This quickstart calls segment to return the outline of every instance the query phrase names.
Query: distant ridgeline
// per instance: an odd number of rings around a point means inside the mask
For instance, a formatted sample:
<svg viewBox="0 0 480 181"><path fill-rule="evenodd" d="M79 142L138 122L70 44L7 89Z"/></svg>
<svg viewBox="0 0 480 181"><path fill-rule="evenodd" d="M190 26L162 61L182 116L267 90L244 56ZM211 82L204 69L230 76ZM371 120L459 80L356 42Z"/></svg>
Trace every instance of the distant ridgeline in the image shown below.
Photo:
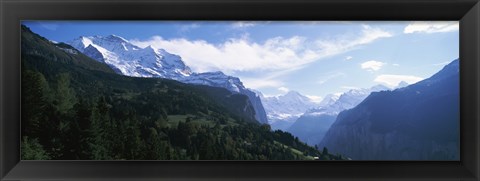
<svg viewBox="0 0 480 181"><path fill-rule="evenodd" d="M459 59L450 63L432 77L406 87L390 91L375 92L371 94L355 108L341 112L319 145L328 147L332 153L340 153L355 160L459 160L460 148L459 140L460 110L459 104L460 100L459 91Z"/></svg>
<svg viewBox="0 0 480 181"><path fill-rule="evenodd" d="M346 159L342 156L329 154L327 149L320 151L301 142L290 134L282 131L272 131L268 125L262 125L256 121L254 108L247 95L235 94L224 88L181 83L177 81L160 78L149 78L131 77L117 74L118 70L114 70L106 64L90 58L71 46L63 43L54 43L32 32L27 27L22 26L21 39L22 93L22 145L21 152L22 159L49 160L63 160L67 159L78 160L214 160L311 160L317 157L321 160L333 160Z"/></svg>

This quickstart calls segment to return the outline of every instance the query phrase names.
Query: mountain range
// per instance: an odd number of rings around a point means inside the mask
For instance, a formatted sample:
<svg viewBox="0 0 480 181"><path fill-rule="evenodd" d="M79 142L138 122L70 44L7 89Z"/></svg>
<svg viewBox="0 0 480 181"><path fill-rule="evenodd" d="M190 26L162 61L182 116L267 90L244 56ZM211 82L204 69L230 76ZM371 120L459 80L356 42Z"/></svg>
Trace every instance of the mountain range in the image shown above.
<svg viewBox="0 0 480 181"><path fill-rule="evenodd" d="M273 130L278 130L276 129L285 130L292 124L306 111L314 107L318 106L318 104L314 102L309 98L295 91L290 91L285 94L278 96L265 97L261 92L256 93L259 94L265 109L267 113L268 120Z"/></svg>
<svg viewBox="0 0 480 181"><path fill-rule="evenodd" d="M254 120L261 123L270 123L272 128L286 130L310 145L318 145L321 150L324 146L332 153L338 153L356 160L459 160L459 60L455 60L430 78L411 85L401 81L394 91L381 85L366 89L354 89L339 95L328 95L318 104L297 92L291 91L284 95L275 97L265 97L261 94L245 87L239 78L227 75L222 72L193 72L183 61L181 57L152 46L141 48L118 36L111 35L104 37L100 36L80 37L66 43L54 43L54 49L50 44L40 55L36 47L24 48L22 43L22 53L31 57L36 56L55 61L64 61L68 64L73 63L81 66L73 69L84 77L104 75L111 85L117 85L114 80L132 81L127 78L121 78L97 72L115 72L122 75L139 78L139 82L146 82L138 77L151 77L169 79L192 85L198 85L193 92L200 91L202 96L196 101L208 99L213 104L226 106L230 118L221 120L237 119ZM29 60L29 66L46 69L43 65L35 65L39 62ZM34 38L28 41L45 44L42 38ZM209 109L217 108L213 106L203 110L193 110L210 114ZM90 58L96 60L99 64L82 62ZM93 71L92 75L86 75L84 68ZM141 85L129 85L128 90L132 88L138 89ZM168 86L174 87L178 84L166 82ZM118 94L117 90L107 90L114 94ZM67 66L53 63L61 68ZM132 96L129 92L125 94L127 98ZM80 91L86 91L86 87L81 87ZM42 56L56 55L50 58ZM209 86L215 87L220 89L209 88ZM248 116L242 117L243 112ZM47 70L46 77L50 76ZM152 92L159 91L154 88Z"/></svg>
<svg viewBox="0 0 480 181"><path fill-rule="evenodd" d="M123 75L135 77L157 77L175 80L186 83L212 86L226 88L232 92L247 95L254 108L256 120L261 123L268 123L266 114L259 96L254 92L245 87L239 78L226 75L221 71L213 72L195 73L185 64L180 56L169 53L163 49L159 49L149 46L142 48L134 45L124 38L114 35L107 36L81 36L67 43L84 54L100 62L104 62L118 73Z"/></svg>
<svg viewBox="0 0 480 181"><path fill-rule="evenodd" d="M320 102L320 106L310 109L306 111L286 130L296 136L301 140L311 145L315 145L319 143L332 124L336 119L337 115L341 112L345 110L350 109L356 106L366 98L370 93L385 90L389 90L389 88L383 85L379 84L370 88L354 89L350 90L339 95L332 94L328 95Z"/></svg>
<svg viewBox="0 0 480 181"><path fill-rule="evenodd" d="M390 91L373 92L362 102L354 108L341 112L320 143L319 147L327 147L331 153L340 153L356 160L459 160L459 124L460 120L459 97L459 59L453 61L431 77L411 85Z"/></svg>
<svg viewBox="0 0 480 181"><path fill-rule="evenodd" d="M22 25L21 40L22 92L21 159L26 160L312 160L316 159L327 160L346 159L341 156L324 153L300 141L288 133L280 131L272 131L268 125L259 124L255 117L255 111L247 95L234 93L226 88L203 85L184 83L166 78L153 77L149 78L122 75L105 63L91 58L68 44L52 42L34 33L27 27ZM216 72L216 75L225 76Z"/></svg>

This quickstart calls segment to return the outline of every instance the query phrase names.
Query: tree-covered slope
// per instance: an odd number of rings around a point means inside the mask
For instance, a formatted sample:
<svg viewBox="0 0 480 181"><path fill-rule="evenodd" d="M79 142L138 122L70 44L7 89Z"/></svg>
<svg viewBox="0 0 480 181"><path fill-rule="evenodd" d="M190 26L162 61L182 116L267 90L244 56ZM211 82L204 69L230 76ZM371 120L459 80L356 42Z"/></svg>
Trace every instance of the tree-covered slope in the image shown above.
<svg viewBox="0 0 480 181"><path fill-rule="evenodd" d="M205 160L304 160L316 157L323 159L341 159L341 157L323 153L301 142L290 134L279 131L272 132L268 125L260 125L255 120L253 108L247 96L240 94L234 94L223 88L186 84L171 80L156 78L141 78L129 77L117 74L106 65L89 58L67 45L53 43L33 33L26 26L22 27L22 159L121 160L194 160L198 159Z"/></svg>

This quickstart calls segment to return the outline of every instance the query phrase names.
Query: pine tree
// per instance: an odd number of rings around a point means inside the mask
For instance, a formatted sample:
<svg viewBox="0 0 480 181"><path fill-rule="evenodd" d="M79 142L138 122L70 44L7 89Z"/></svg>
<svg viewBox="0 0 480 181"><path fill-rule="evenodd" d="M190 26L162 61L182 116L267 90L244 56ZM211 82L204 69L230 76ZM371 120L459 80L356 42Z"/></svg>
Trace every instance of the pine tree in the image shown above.
<svg viewBox="0 0 480 181"><path fill-rule="evenodd" d="M125 134L127 139L125 140L126 146L126 159L132 159L130 160L140 159L144 155L140 154L144 151L145 147L143 140L141 140L140 135L140 127L138 121L135 119L130 118L126 120L126 130Z"/></svg>
<svg viewBox="0 0 480 181"><path fill-rule="evenodd" d="M65 114L76 104L77 100L75 92L70 86L70 75L66 73L62 73L57 76L57 82L55 98L58 111L63 114Z"/></svg>
<svg viewBox="0 0 480 181"><path fill-rule="evenodd" d="M24 160L46 160L50 159L50 157L47 152L43 149L43 147L38 141L38 139L31 139L27 136L24 136L22 140L21 149L21 159Z"/></svg>
<svg viewBox="0 0 480 181"><path fill-rule="evenodd" d="M148 159L157 160L164 160L165 158L165 154L163 153L165 149L165 145L160 138L157 131L153 128L149 128L150 132L148 139L148 149L146 150L149 154L147 156Z"/></svg>
<svg viewBox="0 0 480 181"><path fill-rule="evenodd" d="M44 118L43 116L45 112L48 103L49 97L49 87L47 82L44 76L40 73L26 70L28 71L22 72L22 135L28 135L36 137L40 137L42 131L41 126L41 122Z"/></svg>
<svg viewBox="0 0 480 181"><path fill-rule="evenodd" d="M110 135L112 131L111 122L109 114L109 106L106 101L104 96L99 98L96 107L92 110L91 121L91 131L92 137L90 142L91 146L90 148L92 151L92 156L94 160L99 160L110 159L112 158L109 152L111 147L110 142L112 140L107 140L111 137Z"/></svg>
<svg viewBox="0 0 480 181"><path fill-rule="evenodd" d="M322 153L324 155L328 155L329 153L328 154L328 149L325 147L324 146Z"/></svg>

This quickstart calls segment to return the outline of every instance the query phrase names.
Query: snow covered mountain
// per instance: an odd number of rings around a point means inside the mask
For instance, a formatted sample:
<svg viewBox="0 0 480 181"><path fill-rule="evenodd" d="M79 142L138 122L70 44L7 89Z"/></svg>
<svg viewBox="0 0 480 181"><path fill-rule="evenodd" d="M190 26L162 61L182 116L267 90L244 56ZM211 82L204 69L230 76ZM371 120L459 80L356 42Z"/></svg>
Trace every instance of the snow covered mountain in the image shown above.
<svg viewBox="0 0 480 181"><path fill-rule="evenodd" d="M220 71L216 71L216 72L194 73L187 77L183 77L181 80L186 83L196 84L207 85L217 87L222 87L234 92L241 92L240 90L245 88L239 78L231 76L226 75L222 72Z"/></svg>
<svg viewBox="0 0 480 181"><path fill-rule="evenodd" d="M316 108L308 110L305 114L310 115L326 114L335 115L339 113L344 110L353 108L366 98L371 92L376 92L384 90L390 90L389 88L383 85L379 84L370 88L352 89L348 91L343 93L337 98L333 95L326 96L326 98L322 101L320 106ZM329 100L324 100L328 98Z"/></svg>
<svg viewBox="0 0 480 181"><path fill-rule="evenodd" d="M335 103L340 97L343 94L341 93L337 93L335 94L329 94L325 96L319 104L318 107L321 107L331 105Z"/></svg>
<svg viewBox="0 0 480 181"><path fill-rule="evenodd" d="M130 43L125 39L115 35L110 35L105 37L97 36L86 37L82 36L74 40L67 43L74 47L91 58L107 64L123 75L138 77L160 77L178 80L190 75L192 72L188 66L186 66L179 56L171 54L162 49L156 49L150 46L143 48L141 48Z"/></svg>
<svg viewBox="0 0 480 181"><path fill-rule="evenodd" d="M119 73L127 76L140 77L157 77L171 79L186 83L195 84L206 85L225 88L235 93L240 93L248 96L255 110L255 118L261 123L267 123L267 117L259 96L255 93L245 87L239 78L226 75L221 72L214 72L198 73L192 72L190 68L185 64L180 56L169 53L163 49L158 49L151 46L143 48L134 45L124 38L114 35L107 36L90 36L88 37L82 36L66 43L88 56L96 60L107 64Z"/></svg>
<svg viewBox="0 0 480 181"><path fill-rule="evenodd" d="M318 104L314 102L309 98L295 91L290 91L284 95L277 96L271 97L265 97L260 92L262 102L267 113L268 120L272 127L272 129L278 129L285 130L299 117L307 110L318 106Z"/></svg>
<svg viewBox="0 0 480 181"><path fill-rule="evenodd" d="M343 111L352 108L356 106L360 103L372 92L376 92L384 90L388 90L390 89L382 84L371 87L372 88L354 89L350 90L340 95L336 94L331 94L326 96L322 101L318 107L308 110L303 114L286 130L296 136L301 140L308 144L313 145L320 143L326 133L335 120L338 114Z"/></svg>

